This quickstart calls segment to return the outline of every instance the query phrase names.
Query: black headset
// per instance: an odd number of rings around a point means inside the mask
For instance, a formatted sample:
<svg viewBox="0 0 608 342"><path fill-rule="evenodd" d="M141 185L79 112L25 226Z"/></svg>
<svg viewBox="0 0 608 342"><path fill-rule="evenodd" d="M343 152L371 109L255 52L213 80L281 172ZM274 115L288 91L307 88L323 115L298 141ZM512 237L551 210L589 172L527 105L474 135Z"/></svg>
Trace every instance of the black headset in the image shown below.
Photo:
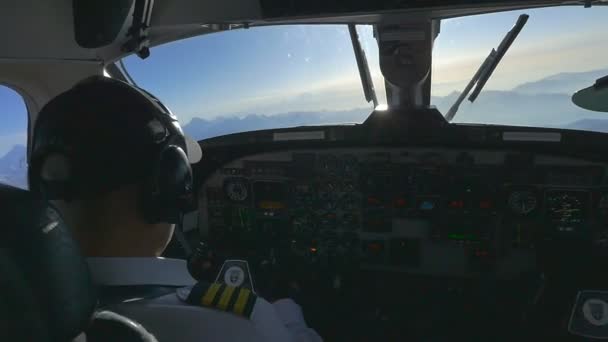
<svg viewBox="0 0 608 342"><path fill-rule="evenodd" d="M152 168L141 183L140 206L144 219L150 223L166 222L179 224L184 214L195 209L192 169L186 153L187 149L186 140L176 117L153 95L141 89L121 81L116 80L108 81L106 78L105 82L113 82L131 91L133 95L145 100L145 105L152 115L152 119L147 125L151 141L155 146L151 162ZM83 196L82 189L86 189L87 182L95 181L82 172L82 167L72 153L73 148L64 143L60 137L41 137L40 131L44 129L45 123L39 124L40 120L36 123L32 141L33 147L28 175L31 192L40 193L48 199L72 200ZM75 86L101 80L101 75L84 80Z"/></svg>

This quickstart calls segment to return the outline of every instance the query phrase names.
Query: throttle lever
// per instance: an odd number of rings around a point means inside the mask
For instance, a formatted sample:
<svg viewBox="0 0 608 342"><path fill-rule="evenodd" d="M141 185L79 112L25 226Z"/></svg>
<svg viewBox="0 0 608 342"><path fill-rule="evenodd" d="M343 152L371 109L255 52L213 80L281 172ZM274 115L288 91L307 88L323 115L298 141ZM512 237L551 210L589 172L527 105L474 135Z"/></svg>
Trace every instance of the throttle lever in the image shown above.
<svg viewBox="0 0 608 342"><path fill-rule="evenodd" d="M192 277L198 281L212 281L213 277L216 273L214 269L214 254L208 244L202 241L200 241L198 245L192 254L188 257L187 264L188 271Z"/></svg>

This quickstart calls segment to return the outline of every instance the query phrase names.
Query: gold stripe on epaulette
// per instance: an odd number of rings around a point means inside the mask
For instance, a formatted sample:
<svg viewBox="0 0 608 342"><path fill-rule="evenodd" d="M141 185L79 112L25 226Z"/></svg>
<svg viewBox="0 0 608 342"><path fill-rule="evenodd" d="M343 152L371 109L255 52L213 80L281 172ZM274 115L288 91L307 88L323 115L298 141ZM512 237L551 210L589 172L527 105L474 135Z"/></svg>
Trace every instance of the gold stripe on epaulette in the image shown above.
<svg viewBox="0 0 608 342"><path fill-rule="evenodd" d="M202 298L201 303L202 305L207 307L211 306L214 300L221 285L217 283L213 283L208 289L205 294Z"/></svg>
<svg viewBox="0 0 608 342"><path fill-rule="evenodd" d="M251 291L245 288L241 288L237 299L234 306L234 312L239 315L243 315L244 313L245 307L249 298Z"/></svg>
<svg viewBox="0 0 608 342"><path fill-rule="evenodd" d="M226 311L227 308L233 293L235 289L235 287L230 286L226 286L223 292L217 305L217 307L221 310Z"/></svg>

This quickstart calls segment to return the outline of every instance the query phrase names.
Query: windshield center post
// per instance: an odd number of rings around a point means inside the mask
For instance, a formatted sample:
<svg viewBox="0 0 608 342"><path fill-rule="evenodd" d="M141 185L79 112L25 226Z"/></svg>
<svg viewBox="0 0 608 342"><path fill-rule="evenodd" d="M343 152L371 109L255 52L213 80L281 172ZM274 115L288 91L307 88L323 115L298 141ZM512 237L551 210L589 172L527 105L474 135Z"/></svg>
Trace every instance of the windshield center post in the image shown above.
<svg viewBox="0 0 608 342"><path fill-rule="evenodd" d="M430 88L433 44L440 31L440 21L429 19L418 21L410 21L404 22L403 18L396 17L387 20L376 26L376 35L379 47L380 67L386 83L387 101L389 109L414 109L428 107L430 103Z"/></svg>

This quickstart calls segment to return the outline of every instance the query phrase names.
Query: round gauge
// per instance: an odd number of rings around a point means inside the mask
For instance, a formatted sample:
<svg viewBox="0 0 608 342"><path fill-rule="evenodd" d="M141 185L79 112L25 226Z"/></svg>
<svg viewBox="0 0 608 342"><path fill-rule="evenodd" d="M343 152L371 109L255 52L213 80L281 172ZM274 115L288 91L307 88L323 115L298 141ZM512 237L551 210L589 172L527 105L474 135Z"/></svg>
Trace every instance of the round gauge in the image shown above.
<svg viewBox="0 0 608 342"><path fill-rule="evenodd" d="M227 197L231 200L236 202L240 202L245 201L248 197L248 189L247 185L245 181L241 179L233 179L227 181L225 185L225 190Z"/></svg>
<svg viewBox="0 0 608 342"><path fill-rule="evenodd" d="M334 173L337 171L338 165L338 159L335 155L329 154L321 156L320 161L320 166L322 171L326 173Z"/></svg>
<svg viewBox="0 0 608 342"><path fill-rule="evenodd" d="M323 184L323 191L330 193L340 191L340 186L338 182L334 181L327 181L327 182Z"/></svg>
<svg viewBox="0 0 608 342"><path fill-rule="evenodd" d="M355 174L357 171L357 159L352 155L347 155L343 156L343 163L344 171L345 175L349 176Z"/></svg>
<svg viewBox="0 0 608 342"><path fill-rule="evenodd" d="M536 195L530 191L513 191L509 196L508 200L508 204L510 208L515 214L522 215L526 215L531 213L537 208L538 202Z"/></svg>
<svg viewBox="0 0 608 342"><path fill-rule="evenodd" d="M324 203L323 208L325 210L332 211L336 209L337 209L338 204L332 199L329 199Z"/></svg>
<svg viewBox="0 0 608 342"><path fill-rule="evenodd" d="M345 182L343 185L343 190L344 192L348 192L350 193L355 191L355 184L351 182Z"/></svg>
<svg viewBox="0 0 608 342"><path fill-rule="evenodd" d="M360 199L355 196L354 194L350 193L344 195L341 199L340 203L343 210L352 211L350 210L355 210L359 207L360 203Z"/></svg>

